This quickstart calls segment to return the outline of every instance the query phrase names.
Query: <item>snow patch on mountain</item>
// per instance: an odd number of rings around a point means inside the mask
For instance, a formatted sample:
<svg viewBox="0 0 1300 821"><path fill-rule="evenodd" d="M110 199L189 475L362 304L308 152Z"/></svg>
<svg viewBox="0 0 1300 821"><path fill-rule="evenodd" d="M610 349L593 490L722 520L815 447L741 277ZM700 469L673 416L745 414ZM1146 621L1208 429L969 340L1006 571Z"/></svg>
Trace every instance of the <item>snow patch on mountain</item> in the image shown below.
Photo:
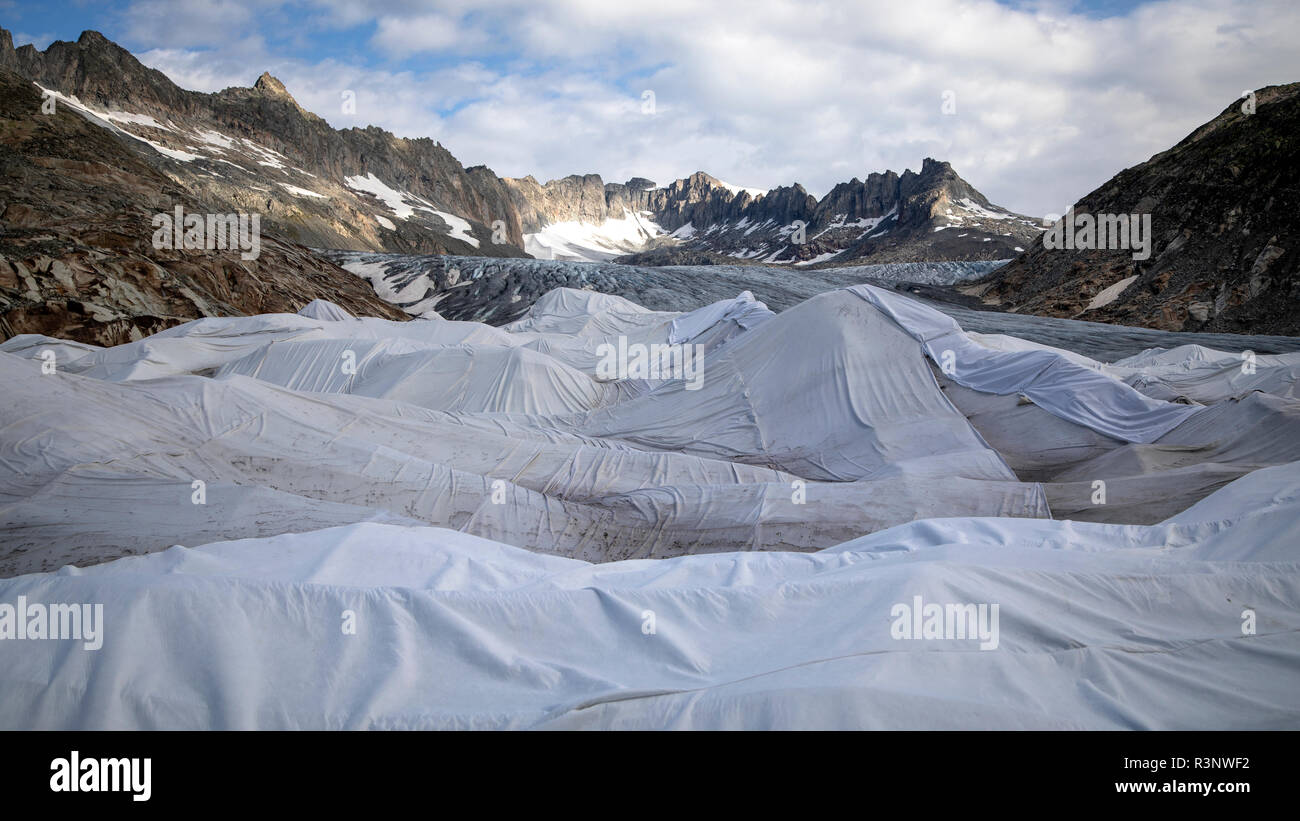
<svg viewBox="0 0 1300 821"><path fill-rule="evenodd" d="M406 202L406 198L411 196L390 187L371 173L361 176L345 176L345 184L356 191L371 194L381 201L397 218L405 220L414 215L414 208Z"/></svg>
<svg viewBox="0 0 1300 821"><path fill-rule="evenodd" d="M463 241L475 248L480 247L479 240L471 235L471 227L468 221L450 213L431 208L431 212L442 219L450 228L448 235L455 239Z"/></svg>
<svg viewBox="0 0 1300 821"><path fill-rule="evenodd" d="M407 220L414 216L417 209L436 215L448 225L447 236L465 242L475 248L480 247L480 241L470 233L471 227L468 221L458 216L439 210L426 200L411 193L393 188L378 178L371 172L363 176L359 175L345 177L345 184L353 190L373 195L392 211L397 218Z"/></svg>
<svg viewBox="0 0 1300 821"><path fill-rule="evenodd" d="M167 147L114 125L114 121L138 125L144 125L162 130L171 130L145 115L131 115L125 112L112 112L96 109L80 101L77 97L65 95L57 91L45 88L38 83L32 83L46 95L51 95L60 103L67 106L95 124L148 145L160 154L182 162L190 162L204 157L201 155Z"/></svg>
<svg viewBox="0 0 1300 821"><path fill-rule="evenodd" d="M326 199L326 195L281 182L279 185L296 196L303 197Z"/></svg>
<svg viewBox="0 0 1300 821"><path fill-rule="evenodd" d="M717 182L732 193L738 195L742 192L746 192L755 198L763 197L767 192L762 189L738 186L718 179Z"/></svg>
<svg viewBox="0 0 1300 821"><path fill-rule="evenodd" d="M539 259L585 262L605 262L622 255L640 250L651 240L665 235L665 231L645 213L637 214L625 210L622 217L608 219L598 225L577 221L551 223L538 232L525 234L525 251ZM684 237L694 233L693 229Z"/></svg>
<svg viewBox="0 0 1300 821"><path fill-rule="evenodd" d="M1097 294L1090 302L1085 310L1093 310L1110 304L1116 300L1122 292L1130 286L1138 277L1135 275L1121 280L1106 288Z"/></svg>

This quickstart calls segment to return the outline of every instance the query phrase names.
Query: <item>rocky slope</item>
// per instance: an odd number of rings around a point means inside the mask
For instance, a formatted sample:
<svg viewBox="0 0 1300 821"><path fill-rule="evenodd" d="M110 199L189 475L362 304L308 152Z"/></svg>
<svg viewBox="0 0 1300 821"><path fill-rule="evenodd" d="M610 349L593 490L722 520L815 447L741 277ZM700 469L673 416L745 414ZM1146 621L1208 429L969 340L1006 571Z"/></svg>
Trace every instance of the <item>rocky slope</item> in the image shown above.
<svg viewBox="0 0 1300 821"><path fill-rule="evenodd" d="M56 102L135 140L142 159L224 212L260 212L264 227L285 238L315 246L412 252L522 256L522 233L509 190L495 174L483 167L466 169L441 145L429 139L404 140L376 127L337 130L298 105L280 81L264 73L251 88L231 88L210 95L183 90L158 71L143 66L132 55L97 32L87 31L74 43L57 41L42 52L27 44L14 50L9 32L0 29L0 65L61 96ZM493 242L492 223L499 222L498 242Z"/></svg>
<svg viewBox="0 0 1300 821"><path fill-rule="evenodd" d="M1256 90L1253 114L1246 99L1233 101L1224 111L1170 149L1133 168L1126 169L1073 205L1074 214L1149 214L1152 236L1149 258L1136 260L1134 250L1079 250L1047 248L1041 238L1027 252L971 290L990 304L1013 310L1173 330L1300 334L1300 246L1300 165L1300 83Z"/></svg>
<svg viewBox="0 0 1300 821"><path fill-rule="evenodd" d="M154 249L152 216L181 206L186 212L211 213L218 208L144 161L128 140L61 105L48 115L41 112L42 96L26 79L0 68L0 338L22 333L39 333L101 345L124 343L191 319L206 316L295 311L316 297L331 300L358 314L395 318L406 315L377 297L368 284L296 243L263 232L257 259L243 259L240 251Z"/></svg>

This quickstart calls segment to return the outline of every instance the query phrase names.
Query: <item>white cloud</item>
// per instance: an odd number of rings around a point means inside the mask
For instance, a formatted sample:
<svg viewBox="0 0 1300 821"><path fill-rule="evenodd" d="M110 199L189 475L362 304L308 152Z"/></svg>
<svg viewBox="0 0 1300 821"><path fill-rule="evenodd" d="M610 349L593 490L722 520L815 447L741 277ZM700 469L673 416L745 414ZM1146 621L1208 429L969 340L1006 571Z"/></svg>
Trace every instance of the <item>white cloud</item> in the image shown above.
<svg viewBox="0 0 1300 821"><path fill-rule="evenodd" d="M172 47L217 46L242 46L237 41L239 34L248 27L258 22L257 15L272 4L253 0L136 0L124 11L125 35L133 40L166 45Z"/></svg>
<svg viewBox="0 0 1300 821"><path fill-rule="evenodd" d="M1300 7L1271 0L1196 0L1148 3L1123 16L1099 20L1072 13L1060 2L1013 8L987 0L918 0L848 4L833 0L694 3L677 0L611 3L604 0L462 0L389 4L375 16L366 43L375 59L371 67L353 67L328 57L308 62L274 57L255 35L283 14L270 0L226 0L216 6L229 25L217 36L176 22L187 13L200 25L213 19L207 2L172 6L169 24L145 21L153 0L133 6L133 37L158 46L140 56L187 87L211 90L231 82L247 85L265 68L280 77L303 105L340 127L373 123L405 136L431 136L468 164L486 163L503 175L549 178L591 171L618 182L636 174L662 182L700 169L744 186L768 187L797 181L819 194L843 179L886 169L918 168L925 155L945 159L995 202L1031 214L1057 212L1119 171L1164 150L1225 107L1241 90L1300 79L1300 53L1289 40L1300 27ZM368 19L365 4L348 0L317 0L303 24L308 29L346 28ZM357 92L357 116L342 115L338 102L342 88ZM641 114L641 89L655 91L656 114ZM941 112L943 91L955 91L956 115ZM407 60L434 60L437 70L407 71Z"/></svg>
<svg viewBox="0 0 1300 821"><path fill-rule="evenodd" d="M482 45L486 39L478 30L464 26L454 17L437 13L429 13L408 17L383 17L379 19L376 31L371 41L372 46L385 53L396 56L403 56L419 52L440 51L466 52Z"/></svg>

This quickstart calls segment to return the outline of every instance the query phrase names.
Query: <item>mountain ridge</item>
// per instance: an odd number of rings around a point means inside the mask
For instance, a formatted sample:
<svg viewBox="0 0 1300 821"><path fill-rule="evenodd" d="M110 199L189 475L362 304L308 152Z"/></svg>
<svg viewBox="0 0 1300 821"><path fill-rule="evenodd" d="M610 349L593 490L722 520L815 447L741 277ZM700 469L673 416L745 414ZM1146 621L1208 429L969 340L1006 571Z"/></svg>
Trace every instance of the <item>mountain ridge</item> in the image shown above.
<svg viewBox="0 0 1300 821"><path fill-rule="evenodd" d="M700 171L660 187L641 177L622 183L605 183L598 174L572 175L540 184L532 177L504 179L516 193L525 232L544 237L550 224L575 222L599 226L624 214L646 214L662 235L646 230L641 249L626 255L609 254L602 258L635 264L653 264L671 245L682 255L712 254L750 262L795 264L1008 259L1016 255L1042 230L1038 220L994 206L945 162L926 157L920 172L876 172L838 184L819 200L797 183L777 187L757 196ZM563 248L563 236L556 242L538 241L538 249ZM933 236L951 227L967 229L960 235ZM578 258L575 253L551 258ZM804 241L796 241L801 226Z"/></svg>
<svg viewBox="0 0 1300 821"><path fill-rule="evenodd" d="M303 108L279 79L264 71L250 87L233 87L209 93L184 90L97 31L84 31L76 42L56 41L42 52L29 44L14 49L10 33L0 28L0 65L64 97L60 102L80 106L89 117L110 118L118 131L156 149L142 154L165 172L229 210L262 212L265 226L296 242L318 247L382 252L525 256L528 247L554 258L558 243L546 231L589 235L598 245L593 253L579 237L577 258L597 260L671 245L751 261L810 264L838 254L841 262L1007 258L1038 229L1032 220L995 207L954 172L936 185L965 197L929 196L951 202L964 198L1000 215L1011 231L994 231L988 223L960 241L928 242L919 222L901 233L868 241L850 229L865 219L885 220L889 206L902 207L910 184L929 179L930 159L920 172L876 172L837 186L819 201L797 183L776 187L758 196L699 171L659 187L646 178L607 183L597 174L574 174L542 184L530 176L506 179L482 164L466 168L440 143L429 138L402 138L376 126L334 129L321 117ZM798 220L816 242L789 242Z"/></svg>
<svg viewBox="0 0 1300 821"><path fill-rule="evenodd" d="M212 212L215 206L144 161L111 132L64 108L41 116L42 96L29 81L0 67L0 336L7 338L23 333L37 333L98 345L115 345L133 341L186 321L203 317L295 311L314 298L330 300L358 314L404 320L405 313L379 298L365 282L304 247L269 233L262 235L256 260L244 260L238 250L217 253L157 247L152 243L151 217L179 207L190 213Z"/></svg>

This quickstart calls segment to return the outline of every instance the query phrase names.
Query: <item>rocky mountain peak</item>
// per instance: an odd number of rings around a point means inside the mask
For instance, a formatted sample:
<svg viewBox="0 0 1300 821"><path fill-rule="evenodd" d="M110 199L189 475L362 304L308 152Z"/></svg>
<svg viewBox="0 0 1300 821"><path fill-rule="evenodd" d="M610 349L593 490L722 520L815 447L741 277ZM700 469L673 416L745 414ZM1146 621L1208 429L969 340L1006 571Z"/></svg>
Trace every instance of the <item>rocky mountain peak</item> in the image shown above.
<svg viewBox="0 0 1300 821"><path fill-rule="evenodd" d="M118 46L101 33L93 30L84 30L78 39L77 44L83 48L100 48L114 50L122 50Z"/></svg>
<svg viewBox="0 0 1300 821"><path fill-rule="evenodd" d="M282 82L268 72L263 72L256 81L253 88L269 96L284 100L299 108L298 103L288 91Z"/></svg>

